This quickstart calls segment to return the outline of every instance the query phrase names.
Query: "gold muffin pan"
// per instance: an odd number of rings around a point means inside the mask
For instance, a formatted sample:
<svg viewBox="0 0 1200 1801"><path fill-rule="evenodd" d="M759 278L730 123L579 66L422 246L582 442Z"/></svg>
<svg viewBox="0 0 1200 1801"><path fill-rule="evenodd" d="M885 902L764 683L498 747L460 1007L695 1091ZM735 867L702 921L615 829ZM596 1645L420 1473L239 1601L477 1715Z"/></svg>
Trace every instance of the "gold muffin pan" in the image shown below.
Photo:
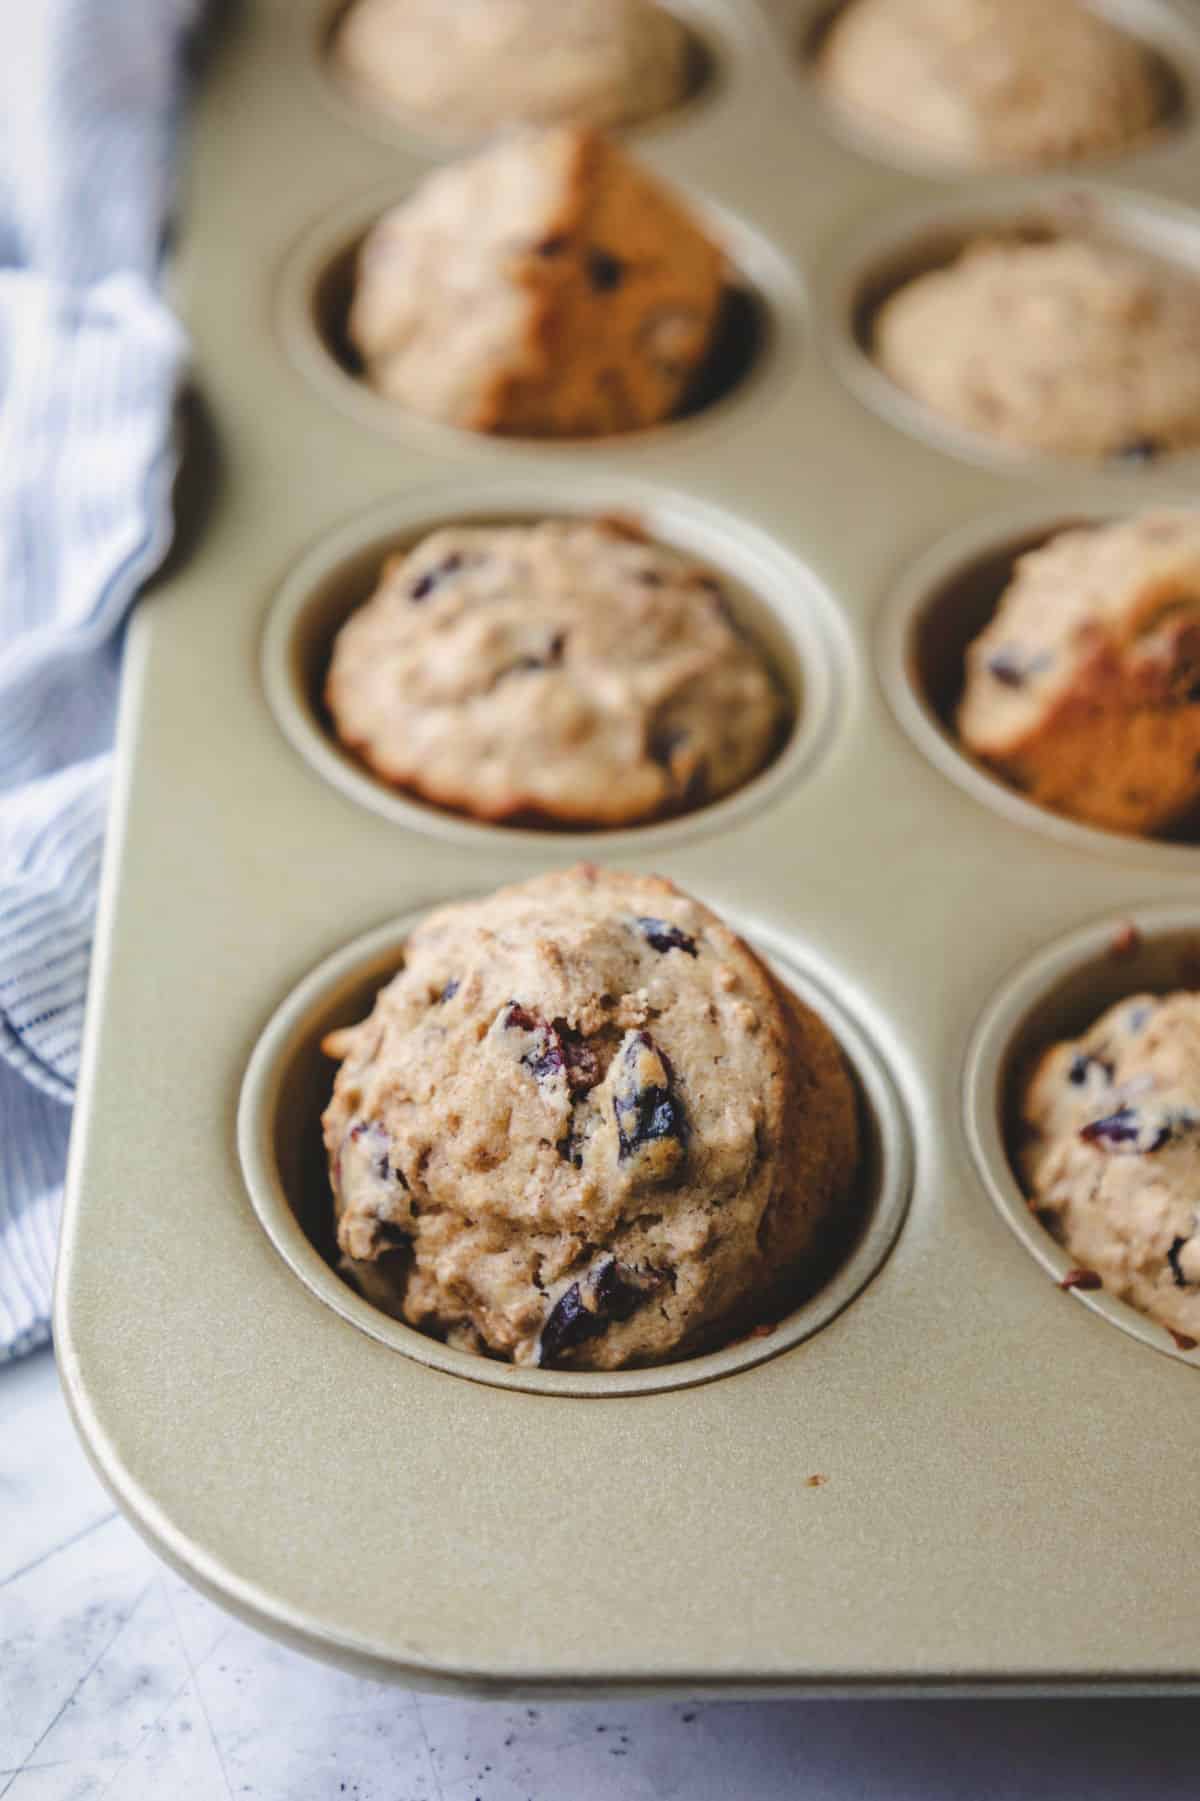
<svg viewBox="0 0 1200 1801"><path fill-rule="evenodd" d="M944 254L979 224L1068 219L1200 263L1196 18L1162 0L1115 9L1172 58L1182 104L1155 139L1080 176L977 179L855 146L802 63L820 6L701 0L680 7L712 54L711 76L688 104L632 136L638 154L686 193L727 245L749 305L740 380L684 421L588 444L478 438L411 418L364 390L341 340L349 253L373 220L450 150L346 103L320 62L331 15L323 0L249 0L226 21L198 110L178 292L196 345L197 421L181 487L180 553L134 620L127 659L116 785L58 1285L56 1335L67 1392L96 1467L162 1555L228 1607L315 1654L409 1682L498 1693L970 1691L1200 1688L1185 1494L1200 1450L1191 1353L1109 1296L1059 1292L1064 1257L1029 1214L1003 1150L1013 1072L1030 1051L1127 991L1181 981L1200 942L1200 847L1124 839L1042 813L968 761L949 730L964 644L993 606L1012 556L1065 523L1193 498L1197 457L1166 457L1135 469L996 454L911 410L862 356L863 319L890 279ZM426 909L584 856L668 875L725 914L831 1022L855 1069L868 1141L861 1234L832 1280L769 1332L667 1369L610 1373L521 1371L452 1352L368 1308L333 1272L315 1121L330 1080L315 1043L396 967L407 926ZM384 556L437 524L599 511L637 512L652 533L710 562L792 697L796 721L777 759L740 793L687 817L609 834L544 833L475 824L390 792L335 743L320 700L328 644Z"/></svg>

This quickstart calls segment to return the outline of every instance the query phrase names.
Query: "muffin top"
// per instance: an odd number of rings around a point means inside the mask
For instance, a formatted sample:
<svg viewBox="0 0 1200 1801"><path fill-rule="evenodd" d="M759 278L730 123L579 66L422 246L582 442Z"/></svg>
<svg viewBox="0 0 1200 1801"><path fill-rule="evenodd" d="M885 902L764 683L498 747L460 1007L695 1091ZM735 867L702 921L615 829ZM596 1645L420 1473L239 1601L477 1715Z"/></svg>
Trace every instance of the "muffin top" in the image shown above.
<svg viewBox="0 0 1200 1801"><path fill-rule="evenodd" d="M1164 98L1159 70L1144 48L1089 6L1070 0L888 0L852 0L836 17L821 48L817 71L831 98L866 126L891 139L965 165L1044 165L1120 147L1149 131L1162 113Z"/></svg>
<svg viewBox="0 0 1200 1801"><path fill-rule="evenodd" d="M1180 638L1185 634L1193 643L1200 627L1200 510L1158 510L1107 525L1063 531L1019 559L994 615L967 651L967 682L957 721L963 738L980 753L1001 752L1025 736L1084 685L1099 703L1102 688L1119 687L1126 706L1170 699L1183 662L1193 685L1200 677L1196 656L1180 660ZM1173 689L1162 694L1158 675L1169 671Z"/></svg>
<svg viewBox="0 0 1200 1801"><path fill-rule="evenodd" d="M1104 1288L1179 1333L1200 1339L1200 993L1182 990L1168 995L1137 994L1110 1007L1082 1037L1055 1045L1039 1060L1023 1100L1022 1119L1028 1135L1021 1154L1023 1172L1035 1209L1082 1267L1101 1277Z"/></svg>
<svg viewBox="0 0 1200 1801"><path fill-rule="evenodd" d="M617 827L687 810L728 793L760 770L778 744L787 719L784 698L761 654L737 629L717 578L688 555L647 541L624 521L553 520L534 525L456 526L440 530L385 565L378 589L338 633L325 694L340 738L384 778L436 804L489 820Z"/></svg>
<svg viewBox="0 0 1200 1801"><path fill-rule="evenodd" d="M362 1024L331 1035L324 1048L342 1061L324 1120L342 1254L367 1293L410 1322L462 1346L525 1363L560 1363L607 1368L687 1354L817 1266L835 1223L846 1215L857 1154L854 1093L840 1052L823 1022L784 991L745 945L713 913L660 878L615 874L585 864L432 913L409 937L403 966Z"/></svg>
<svg viewBox="0 0 1200 1801"><path fill-rule="evenodd" d="M1028 241L1017 237L984 237L970 243L951 264L917 276L886 299L874 322L873 349L878 365L899 386L950 423L1017 448L1084 457L1142 459L1200 443L1200 281L1178 268L1129 249L1079 236Z"/></svg>
<svg viewBox="0 0 1200 1801"><path fill-rule="evenodd" d="M672 107L686 95L692 74L690 36L677 16L648 0L490 0L354 0L338 31L333 52L343 73L371 102L396 109L422 126L453 135L483 134L508 125L566 123L610 126L642 120Z"/></svg>

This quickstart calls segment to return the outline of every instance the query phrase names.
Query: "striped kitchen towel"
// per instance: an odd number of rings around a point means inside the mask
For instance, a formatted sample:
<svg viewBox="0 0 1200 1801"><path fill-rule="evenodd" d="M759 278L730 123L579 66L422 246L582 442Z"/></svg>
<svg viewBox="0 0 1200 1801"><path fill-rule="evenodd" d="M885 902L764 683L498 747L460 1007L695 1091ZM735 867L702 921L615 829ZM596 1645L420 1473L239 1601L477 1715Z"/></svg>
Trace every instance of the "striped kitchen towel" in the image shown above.
<svg viewBox="0 0 1200 1801"><path fill-rule="evenodd" d="M104 822L123 631L131 603L168 548L175 456L172 409L185 361L185 340L157 292L186 43L198 0L39 0L0 7L0 712L0 1362L47 1338L56 1226L79 1047Z"/></svg>

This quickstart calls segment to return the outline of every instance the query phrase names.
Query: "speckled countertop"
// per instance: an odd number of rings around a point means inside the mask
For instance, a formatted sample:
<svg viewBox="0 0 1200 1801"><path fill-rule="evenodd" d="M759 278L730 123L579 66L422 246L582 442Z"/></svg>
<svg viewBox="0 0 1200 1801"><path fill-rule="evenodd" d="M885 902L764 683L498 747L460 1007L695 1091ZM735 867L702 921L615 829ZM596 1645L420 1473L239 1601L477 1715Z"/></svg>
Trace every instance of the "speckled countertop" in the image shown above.
<svg viewBox="0 0 1200 1801"><path fill-rule="evenodd" d="M785 1801L1022 1801L1053 1794L1057 1801L1194 1801L1196 1702L971 1702L514 1705L441 1699L346 1676L275 1645L215 1609L160 1564L113 1509L85 1462L63 1407L51 1355L46 1353L0 1371L0 1801L482 1801Z"/></svg>

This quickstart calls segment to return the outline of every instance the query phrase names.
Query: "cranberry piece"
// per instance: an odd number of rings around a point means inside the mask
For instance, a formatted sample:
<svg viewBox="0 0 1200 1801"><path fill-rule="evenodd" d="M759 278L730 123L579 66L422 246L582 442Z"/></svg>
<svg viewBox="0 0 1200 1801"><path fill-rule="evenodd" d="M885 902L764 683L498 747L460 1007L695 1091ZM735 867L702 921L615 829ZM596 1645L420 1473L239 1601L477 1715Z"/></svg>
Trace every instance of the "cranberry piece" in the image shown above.
<svg viewBox="0 0 1200 1801"><path fill-rule="evenodd" d="M624 1048L613 1092L614 1111L618 1130L619 1159L623 1162L636 1158L643 1174L651 1180L664 1179L674 1174L683 1158L686 1124L683 1109L672 1088L670 1067L648 1032L640 1031L631 1034Z"/></svg>
<svg viewBox="0 0 1200 1801"><path fill-rule="evenodd" d="M596 1084L600 1074L595 1055L585 1039L563 1020L557 1019L552 1023L535 1016L516 1002L511 1002L504 1016L504 1029L518 1029L533 1035L533 1044L522 1054L521 1063L540 1081L565 1071L571 1092L585 1092Z"/></svg>
<svg viewBox="0 0 1200 1801"><path fill-rule="evenodd" d="M1164 449L1159 441L1149 436L1142 436L1130 440L1116 448L1111 454L1115 459L1134 464L1150 462Z"/></svg>
<svg viewBox="0 0 1200 1801"><path fill-rule="evenodd" d="M636 920L637 927L653 949L664 954L674 948L692 957L699 957L695 939L670 922L650 916L638 916Z"/></svg>
<svg viewBox="0 0 1200 1801"><path fill-rule="evenodd" d="M1079 1135L1084 1141L1094 1143L1100 1148L1111 1153L1138 1154L1153 1154L1195 1123L1190 1115L1148 1112L1127 1105L1119 1108L1114 1112L1084 1126Z"/></svg>
<svg viewBox="0 0 1200 1801"><path fill-rule="evenodd" d="M552 1308L543 1325L537 1348L537 1364L543 1367L553 1364L565 1352L603 1328L602 1322L584 1305L580 1284L576 1281L562 1294Z"/></svg>
<svg viewBox="0 0 1200 1801"><path fill-rule="evenodd" d="M986 666L987 672L995 680L1003 685L1014 688L1020 688L1032 677L1049 668L1053 660L1051 653L1043 652L1027 655L1014 646L1004 646L987 659Z"/></svg>
<svg viewBox="0 0 1200 1801"><path fill-rule="evenodd" d="M1074 1086L1086 1086L1094 1070L1106 1085L1112 1082L1114 1071L1113 1067L1107 1060L1091 1054L1079 1053L1073 1059L1068 1072L1068 1081Z"/></svg>
<svg viewBox="0 0 1200 1801"><path fill-rule="evenodd" d="M1078 1289L1086 1291L1093 1291L1101 1289L1103 1285L1101 1277L1095 1272L1085 1268L1078 1268L1068 1271L1059 1284L1060 1288L1064 1290Z"/></svg>
<svg viewBox="0 0 1200 1801"><path fill-rule="evenodd" d="M687 734L683 729L664 727L651 729L647 744L647 753L651 760L665 769L671 769L674 755L687 741Z"/></svg>
<svg viewBox="0 0 1200 1801"><path fill-rule="evenodd" d="M538 1344L537 1362L542 1368L551 1365L569 1351L591 1337L601 1335L610 1323L628 1318L662 1281L657 1272L642 1272L620 1264L614 1256L607 1256L584 1277L569 1286L554 1304L543 1325Z"/></svg>
<svg viewBox="0 0 1200 1801"><path fill-rule="evenodd" d="M1178 1235L1173 1241L1168 1252L1168 1260L1176 1286L1186 1288L1193 1285L1182 1272L1179 1261L1180 1253L1190 1240Z"/></svg>
<svg viewBox="0 0 1200 1801"><path fill-rule="evenodd" d="M610 252L597 248L589 250L587 258L587 273L592 286L597 292L611 292L621 285L625 273L625 266L621 260Z"/></svg>
<svg viewBox="0 0 1200 1801"><path fill-rule="evenodd" d="M462 553L455 552L447 556L439 563L416 579L409 587L409 596L412 601L417 602L426 599L443 580L463 567L464 559Z"/></svg>

